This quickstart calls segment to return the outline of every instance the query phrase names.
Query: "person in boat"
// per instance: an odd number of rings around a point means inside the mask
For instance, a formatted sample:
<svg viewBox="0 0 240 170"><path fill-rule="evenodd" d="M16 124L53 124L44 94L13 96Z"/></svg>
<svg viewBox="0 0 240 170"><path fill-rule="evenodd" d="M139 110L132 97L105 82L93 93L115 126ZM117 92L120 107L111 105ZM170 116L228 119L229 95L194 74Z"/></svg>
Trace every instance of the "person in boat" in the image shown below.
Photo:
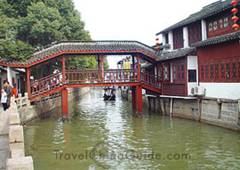
<svg viewBox="0 0 240 170"><path fill-rule="evenodd" d="M115 100L116 97L115 92L115 88L105 88L104 91L104 96L103 96L105 101L108 100Z"/></svg>

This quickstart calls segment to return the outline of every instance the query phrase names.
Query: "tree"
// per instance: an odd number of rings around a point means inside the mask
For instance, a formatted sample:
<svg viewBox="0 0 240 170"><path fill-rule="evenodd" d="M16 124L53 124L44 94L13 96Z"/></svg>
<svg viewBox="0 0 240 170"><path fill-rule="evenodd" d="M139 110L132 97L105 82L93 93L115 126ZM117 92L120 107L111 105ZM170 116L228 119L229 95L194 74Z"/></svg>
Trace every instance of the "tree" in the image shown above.
<svg viewBox="0 0 240 170"><path fill-rule="evenodd" d="M9 59L14 60L19 60L23 61L27 59L33 53L34 49L38 49L46 45L56 41L67 40L91 40L89 32L84 29L84 24L81 20L79 12L74 9L74 5L72 0L57 0L59 1L51 0L0 0L0 57ZM78 65L84 64L86 62L90 62L87 67L94 67L94 63L93 59L85 59L86 61L81 60L83 59L75 59L75 64Z"/></svg>

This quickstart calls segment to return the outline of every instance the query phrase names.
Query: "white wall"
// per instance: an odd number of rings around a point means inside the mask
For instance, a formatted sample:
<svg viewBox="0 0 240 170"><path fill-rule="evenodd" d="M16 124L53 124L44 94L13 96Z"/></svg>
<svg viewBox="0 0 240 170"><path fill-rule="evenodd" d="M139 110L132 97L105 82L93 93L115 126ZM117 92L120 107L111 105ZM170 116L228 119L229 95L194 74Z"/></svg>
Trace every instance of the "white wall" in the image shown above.
<svg viewBox="0 0 240 170"><path fill-rule="evenodd" d="M190 47L189 46L189 38L188 27L183 27L183 36L184 44L184 48Z"/></svg>
<svg viewBox="0 0 240 170"><path fill-rule="evenodd" d="M198 64L197 56L188 56L187 59L187 70L196 70L196 79L197 81L195 82L188 82L188 95L191 95L191 89L194 87L198 86ZM187 73L187 80L188 78L188 71Z"/></svg>
<svg viewBox="0 0 240 170"><path fill-rule="evenodd" d="M206 21L205 20L201 20L201 26L202 36L202 40L206 40L207 38L207 28Z"/></svg>
<svg viewBox="0 0 240 170"><path fill-rule="evenodd" d="M170 48L170 50L173 50L173 32L171 30L169 33L168 31L168 36Z"/></svg>
<svg viewBox="0 0 240 170"><path fill-rule="evenodd" d="M240 99L240 83L200 83L200 86L204 87L206 90L206 97L220 98L231 99Z"/></svg>

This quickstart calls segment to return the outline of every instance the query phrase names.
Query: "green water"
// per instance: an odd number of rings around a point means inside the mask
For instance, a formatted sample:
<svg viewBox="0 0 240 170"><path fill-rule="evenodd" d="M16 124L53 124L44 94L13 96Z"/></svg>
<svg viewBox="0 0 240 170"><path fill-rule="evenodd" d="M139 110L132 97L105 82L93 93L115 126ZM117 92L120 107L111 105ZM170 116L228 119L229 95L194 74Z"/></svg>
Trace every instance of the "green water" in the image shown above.
<svg viewBox="0 0 240 170"><path fill-rule="evenodd" d="M123 101L118 98L116 102L107 102L102 101L102 91L93 91L77 103L74 108L76 110L71 121L67 123L63 123L56 118L35 121L24 128L25 134L25 144L27 155L33 156L35 170L99 170L103 169L122 170L153 170L157 169L166 170L182 170L186 169L193 170L213 170L217 169L222 170L229 169L236 170L240 170L240 133L221 128L182 119L174 119L170 120L169 117L163 117L157 114L150 114L145 111L145 115L141 118L133 116L130 102Z"/></svg>

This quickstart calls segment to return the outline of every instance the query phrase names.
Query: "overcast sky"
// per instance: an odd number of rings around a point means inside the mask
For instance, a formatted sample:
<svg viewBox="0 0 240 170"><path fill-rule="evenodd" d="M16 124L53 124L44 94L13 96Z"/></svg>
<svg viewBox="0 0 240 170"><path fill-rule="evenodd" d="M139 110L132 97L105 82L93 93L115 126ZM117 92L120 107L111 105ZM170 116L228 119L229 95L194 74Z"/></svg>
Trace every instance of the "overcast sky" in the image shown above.
<svg viewBox="0 0 240 170"><path fill-rule="evenodd" d="M81 18L85 23L85 27L90 33L93 40L136 40L151 46L155 43L156 33L177 22L187 17L191 14L200 10L204 6L211 3L217 1L215 0L147 0L73 0L75 4L76 9L81 13Z"/></svg>

